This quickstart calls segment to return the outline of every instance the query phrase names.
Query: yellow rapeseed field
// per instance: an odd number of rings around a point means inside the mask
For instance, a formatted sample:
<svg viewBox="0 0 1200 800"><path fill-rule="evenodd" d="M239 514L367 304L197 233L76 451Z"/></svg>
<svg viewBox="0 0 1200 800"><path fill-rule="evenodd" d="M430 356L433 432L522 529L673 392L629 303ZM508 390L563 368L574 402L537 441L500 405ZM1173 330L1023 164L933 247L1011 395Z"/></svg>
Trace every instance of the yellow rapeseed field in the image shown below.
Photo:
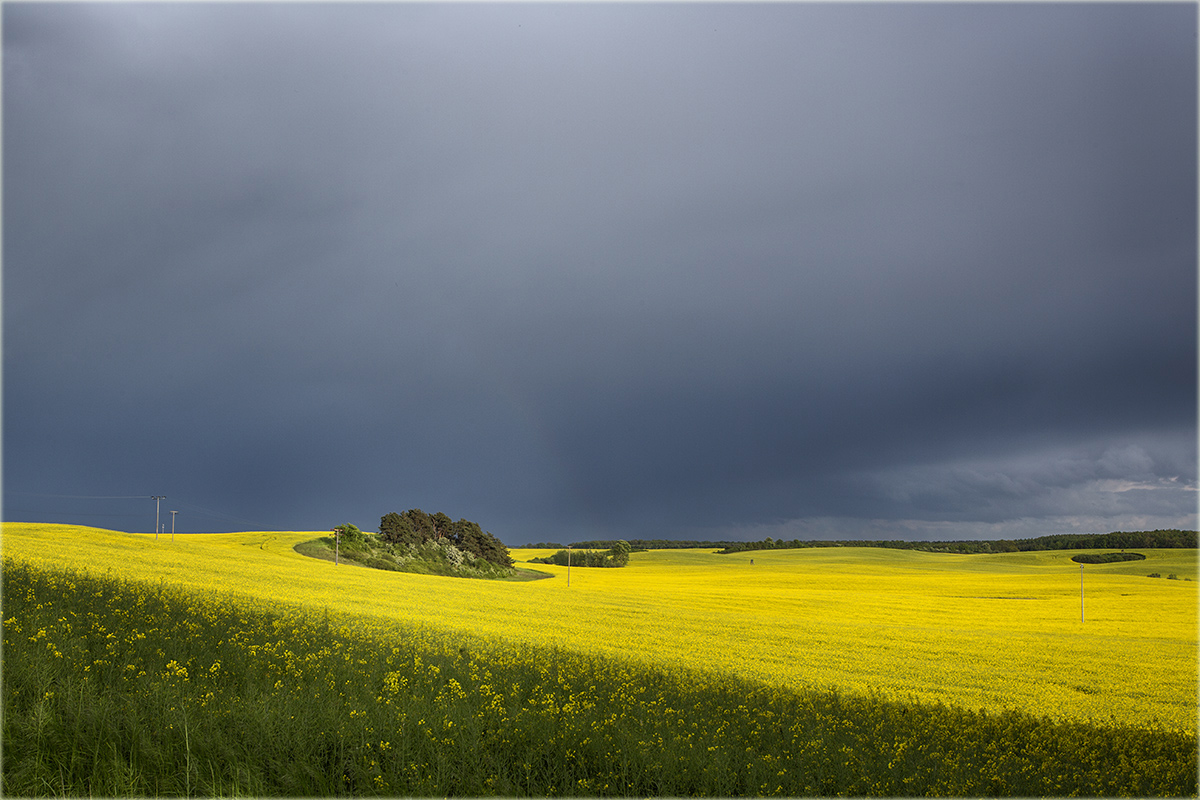
<svg viewBox="0 0 1200 800"><path fill-rule="evenodd" d="M68 526L4 523L2 544L5 557L177 586L212 594L233 593L273 603L352 614L362 629L387 635L396 621L463 636L591 654L610 654L667 667L736 675L777 686L826 688L989 710L1015 709L1061 719L1125 723L1195 732L1197 705L1197 582L1194 550L1143 550L1147 560L1083 568L1084 618L1081 622L1081 568L1063 551L996 555L959 555L865 548L787 550L718 555L706 550L636 552L625 569L572 569L568 588L564 567L536 565L553 578L529 582L496 582L385 572L306 558L292 547L323 532L263 532L159 536ZM546 551L513 550L517 562Z"/></svg>

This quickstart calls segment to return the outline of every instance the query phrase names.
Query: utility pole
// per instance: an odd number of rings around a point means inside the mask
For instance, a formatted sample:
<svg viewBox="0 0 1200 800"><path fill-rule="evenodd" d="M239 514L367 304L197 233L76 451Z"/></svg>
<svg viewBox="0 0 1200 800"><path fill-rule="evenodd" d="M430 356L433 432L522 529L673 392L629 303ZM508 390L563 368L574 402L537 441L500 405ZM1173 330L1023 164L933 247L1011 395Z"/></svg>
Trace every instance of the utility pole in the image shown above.
<svg viewBox="0 0 1200 800"><path fill-rule="evenodd" d="M175 523L175 516L178 512L173 510L169 512L172 516L172 522L171 541L173 542Z"/></svg>
<svg viewBox="0 0 1200 800"><path fill-rule="evenodd" d="M1081 562L1080 566L1081 588L1081 623L1085 622L1084 617L1084 589L1083 574L1084 566Z"/></svg>
<svg viewBox="0 0 1200 800"><path fill-rule="evenodd" d="M571 545L567 545L568 559L567 582L567 586L569 589L570 579L571 555Z"/></svg>
<svg viewBox="0 0 1200 800"><path fill-rule="evenodd" d="M151 499L156 499L156 512L155 535L156 540L157 540L160 528L159 519L159 511L161 499L166 499L166 496L151 496Z"/></svg>

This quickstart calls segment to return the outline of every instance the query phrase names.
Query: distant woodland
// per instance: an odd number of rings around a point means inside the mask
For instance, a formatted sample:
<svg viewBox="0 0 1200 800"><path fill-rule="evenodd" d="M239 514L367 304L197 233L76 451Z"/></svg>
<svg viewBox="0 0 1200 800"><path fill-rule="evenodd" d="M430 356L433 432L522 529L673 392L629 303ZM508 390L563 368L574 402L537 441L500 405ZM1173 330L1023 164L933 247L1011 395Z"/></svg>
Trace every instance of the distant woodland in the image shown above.
<svg viewBox="0 0 1200 800"><path fill-rule="evenodd" d="M719 551L726 554L754 550L834 546L876 547L971 554L1060 550L1148 548L1198 548L1197 531L1171 530L1115 532L1104 534L1060 534L1027 539L935 542L878 541L804 542L766 539L762 541L737 543Z"/></svg>
<svg viewBox="0 0 1200 800"><path fill-rule="evenodd" d="M921 541L885 540L776 540L771 538L750 542L646 539L631 539L627 541L633 551L657 549L717 549L722 554L771 549L793 549L823 547L874 547L969 554L1061 550L1146 548L1198 548L1198 531L1169 529L1161 530L1099 534L1059 534L1027 539L1005 540ZM572 544L573 548L600 549L614 547L617 540L594 540ZM538 543L525 545L529 548L562 548L559 543Z"/></svg>

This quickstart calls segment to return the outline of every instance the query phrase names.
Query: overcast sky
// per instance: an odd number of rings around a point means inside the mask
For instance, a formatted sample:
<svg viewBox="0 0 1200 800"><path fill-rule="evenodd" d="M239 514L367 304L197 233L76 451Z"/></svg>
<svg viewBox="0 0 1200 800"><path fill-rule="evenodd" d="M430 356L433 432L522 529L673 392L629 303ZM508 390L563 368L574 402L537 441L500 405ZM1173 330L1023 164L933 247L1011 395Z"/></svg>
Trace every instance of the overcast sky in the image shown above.
<svg viewBox="0 0 1200 800"><path fill-rule="evenodd" d="M474 520L509 544L598 538L998 538L1197 526L1197 6L1193 4L236 4L4 3L3 8L3 518L152 531L158 494L181 532L263 529L323 530L346 521L374 531L383 513L416 507Z"/></svg>

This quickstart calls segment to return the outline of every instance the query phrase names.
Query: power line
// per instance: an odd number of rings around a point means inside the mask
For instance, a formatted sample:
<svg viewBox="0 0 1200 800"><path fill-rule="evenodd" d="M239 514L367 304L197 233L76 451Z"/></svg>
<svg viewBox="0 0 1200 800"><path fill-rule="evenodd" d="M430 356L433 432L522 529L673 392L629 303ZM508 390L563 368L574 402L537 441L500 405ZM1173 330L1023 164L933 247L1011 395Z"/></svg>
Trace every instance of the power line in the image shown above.
<svg viewBox="0 0 1200 800"><path fill-rule="evenodd" d="M70 495L27 492L6 490L4 494L63 499L110 499L114 500L137 499L153 499L153 496L137 495L139 496L106 496L84 495Z"/></svg>
<svg viewBox="0 0 1200 800"><path fill-rule="evenodd" d="M151 499L156 500L156 512L155 533L157 538L159 522L159 503L166 496L148 495L124 496L98 495L75 495L18 491L7 491L5 495L16 495L33 498L96 500L140 500ZM176 500L178 507L210 517L247 526L255 530L277 530L272 526L267 526L258 521L250 520L193 504ZM138 512L121 513L89 512L46 510L19 509L4 508L4 516L14 513L82 517L126 517Z"/></svg>
<svg viewBox="0 0 1200 800"><path fill-rule="evenodd" d="M211 516L251 526L258 530L271 530L272 528L262 525L259 522L230 515L182 501L177 501L177 505Z"/></svg>
<svg viewBox="0 0 1200 800"><path fill-rule="evenodd" d="M94 512L77 512L52 510L16 509L4 508L4 516L7 518L14 514L29 514L43 516L53 515L58 516L126 518L136 515L132 512L120 513Z"/></svg>

